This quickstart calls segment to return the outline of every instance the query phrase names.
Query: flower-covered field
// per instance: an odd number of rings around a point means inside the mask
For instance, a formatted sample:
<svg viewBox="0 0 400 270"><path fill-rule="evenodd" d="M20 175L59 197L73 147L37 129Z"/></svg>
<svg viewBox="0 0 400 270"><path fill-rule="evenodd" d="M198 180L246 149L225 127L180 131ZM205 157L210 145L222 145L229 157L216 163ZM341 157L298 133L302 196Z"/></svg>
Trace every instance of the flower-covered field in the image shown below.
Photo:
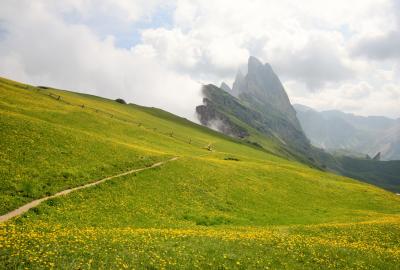
<svg viewBox="0 0 400 270"><path fill-rule="evenodd" d="M355 180L312 168L284 155L275 143L255 132L246 141L233 139L157 109L123 104L97 97L53 89L34 87L0 79L0 215L33 200L137 168L150 168L143 171L114 178L100 184L48 200L24 214L0 224L0 269L330 269L400 269L400 196ZM149 166L172 157L180 158L154 168Z"/></svg>
<svg viewBox="0 0 400 270"><path fill-rule="evenodd" d="M32 224L0 224L1 255L0 259L2 268L15 269L41 269L45 268L66 269L108 269L112 268L131 269L272 269L280 268L287 269L299 268L314 269L397 269L400 262L400 217L390 217L375 221L358 223L305 226L261 228L254 227L198 228L164 229L127 227L117 228L99 228L93 227L73 228L41 222Z"/></svg>

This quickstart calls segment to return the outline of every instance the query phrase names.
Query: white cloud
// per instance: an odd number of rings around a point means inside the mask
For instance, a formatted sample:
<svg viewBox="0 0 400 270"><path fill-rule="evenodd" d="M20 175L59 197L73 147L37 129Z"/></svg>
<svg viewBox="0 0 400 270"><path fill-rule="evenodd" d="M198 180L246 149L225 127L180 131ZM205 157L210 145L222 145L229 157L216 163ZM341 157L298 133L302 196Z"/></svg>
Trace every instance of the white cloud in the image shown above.
<svg viewBox="0 0 400 270"><path fill-rule="evenodd" d="M360 56L364 56L372 59L379 60L396 59L400 60L400 1L396 0L391 0L389 7L393 12L387 14L386 19L386 25L377 31L373 31L365 32L358 36L353 42L353 46L352 51L353 55Z"/></svg>
<svg viewBox="0 0 400 270"><path fill-rule="evenodd" d="M85 92L113 98L121 97L131 102L151 106L157 106L194 120L194 107L201 102L200 85L185 75L169 70L158 63L157 59L138 53L134 50L121 49L116 47L112 36L105 39L99 39L86 25L79 25L67 24L48 10L47 6L38 4L31 1L25 1L25 8L18 11L19 7L13 4L8 6L7 14L1 13L2 18L7 21L7 29L9 33L0 44L0 74L15 79L35 84L44 84L62 88ZM17 12L20 16L14 16Z"/></svg>
<svg viewBox="0 0 400 270"><path fill-rule="evenodd" d="M208 40L192 32L185 34L178 28L170 30L160 28L158 29L151 29L143 31L142 36L142 40L143 44L137 46L136 48L141 50L145 47L147 51L152 51L158 59L167 66L180 72L189 74L195 79L200 80L219 79L230 76L235 73L238 67L238 58L245 60L249 57L248 51L235 45L235 40L229 37L219 38Z"/></svg>
<svg viewBox="0 0 400 270"><path fill-rule="evenodd" d="M380 34L375 36L369 36L359 40L353 49L353 54L357 56L365 56L374 59L383 59L383 60L396 58L400 59L400 27L398 30L392 31L384 34Z"/></svg>
<svg viewBox="0 0 400 270"><path fill-rule="evenodd" d="M121 97L136 103L161 107L187 117L193 113L195 105L201 102L197 81L218 83L223 80L232 82L238 67L246 63L249 55L254 55L271 63L286 86L292 101L301 102L319 109L340 109L363 114L383 114L395 117L400 117L400 110L395 107L400 91L400 68L397 46L388 46L395 43L390 33L400 33L397 0L355 0L350 3L346 0L329 1L311 0L297 1L287 0L215 1L185 0L120 0L18 1L6 0L1 2L0 15L0 75L38 84L46 84L88 92L114 98ZM140 29L141 40L130 49L119 48L115 45L118 37L106 31L109 36L99 36L91 21L100 21L105 17L113 19L118 27L139 27L141 22L150 22L145 28ZM160 7L172 8L172 25L164 26L159 23L152 27L151 21Z"/></svg>
<svg viewBox="0 0 400 270"><path fill-rule="evenodd" d="M352 78L354 74L353 68L346 58L346 53L343 48L341 34L332 34L326 37L324 33L318 33L309 38L307 42L303 47L290 51L283 51L278 50L271 58L275 64L277 71L285 76L305 83L311 91L320 91L324 84L330 82L338 82Z"/></svg>
<svg viewBox="0 0 400 270"><path fill-rule="evenodd" d="M366 116L371 115L384 115L393 117L397 116L399 112L400 96L398 85L388 83L383 85L378 88L374 87L367 82L363 81L362 82L352 83L346 83L339 86L329 87L329 86L323 91L313 93L309 95L305 95L300 92L298 94L297 89L301 89L301 84L300 86L293 82L290 82L286 85L289 93L292 97L291 99L293 103L305 104L320 111L337 109L339 108L344 111Z"/></svg>

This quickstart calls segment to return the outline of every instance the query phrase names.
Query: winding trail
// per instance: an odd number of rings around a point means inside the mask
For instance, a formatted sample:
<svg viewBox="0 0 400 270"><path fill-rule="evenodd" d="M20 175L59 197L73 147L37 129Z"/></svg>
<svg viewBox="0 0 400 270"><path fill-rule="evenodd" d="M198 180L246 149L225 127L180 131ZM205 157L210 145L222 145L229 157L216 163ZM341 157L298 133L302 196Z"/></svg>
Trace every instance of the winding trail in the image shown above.
<svg viewBox="0 0 400 270"><path fill-rule="evenodd" d="M73 188L67 189L50 196L45 197L30 202L4 215L0 216L0 223L8 220L12 218L20 215L37 206L41 203L47 200L69 194L71 192L87 188L98 185L108 180L109 180L134 173L146 170L153 168L158 167L164 164L178 159L178 157L175 157L168 160L159 162L147 167L131 170L123 173L112 176L107 177L97 181L80 186Z"/></svg>

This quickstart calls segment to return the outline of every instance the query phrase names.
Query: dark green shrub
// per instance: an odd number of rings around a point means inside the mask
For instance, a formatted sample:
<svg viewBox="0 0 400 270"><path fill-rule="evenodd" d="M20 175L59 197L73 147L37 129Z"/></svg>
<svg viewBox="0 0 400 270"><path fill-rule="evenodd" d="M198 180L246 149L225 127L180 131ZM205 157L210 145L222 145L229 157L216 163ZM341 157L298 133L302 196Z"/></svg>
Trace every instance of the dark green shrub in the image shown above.
<svg viewBox="0 0 400 270"><path fill-rule="evenodd" d="M120 98L116 99L115 101L121 104L127 104L126 101Z"/></svg>

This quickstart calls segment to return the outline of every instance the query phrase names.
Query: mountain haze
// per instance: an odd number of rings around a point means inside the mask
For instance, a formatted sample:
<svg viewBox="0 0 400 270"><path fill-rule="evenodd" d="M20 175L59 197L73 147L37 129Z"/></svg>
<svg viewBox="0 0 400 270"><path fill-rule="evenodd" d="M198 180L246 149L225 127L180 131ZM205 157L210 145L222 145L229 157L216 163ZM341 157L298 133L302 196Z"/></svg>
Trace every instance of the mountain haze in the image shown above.
<svg viewBox="0 0 400 270"><path fill-rule="evenodd" d="M231 89L226 83L222 83L220 88L211 84L203 86L203 104L198 106L196 110L200 122L204 125L262 148L266 138L274 143L274 154L287 158L296 160L322 170L327 170L358 179L395 191L400 190L400 162L383 163L379 161L380 155L375 154L371 157L377 157L373 160L366 160L364 155L346 158L342 153L333 155L319 148L312 145L303 130L281 82L269 64L263 64L253 56L248 59L248 73L245 75L239 71ZM314 133L332 132L332 138L357 141L359 135L356 128L343 119L328 124L314 115L315 122L320 121L322 125L327 124L326 130L316 127ZM379 119L373 118L374 126L384 127L389 124L383 120L382 124ZM368 126L364 119L356 118L357 127ZM307 111L306 107L298 106L298 110Z"/></svg>
<svg viewBox="0 0 400 270"><path fill-rule="evenodd" d="M382 160L400 160L400 119L396 120L381 116L372 116L364 117L335 110L319 112L313 109L303 105L295 104L294 107L297 112L297 116L307 137L311 140L312 144L330 151L337 150L345 150L363 154L372 157L381 152Z"/></svg>

